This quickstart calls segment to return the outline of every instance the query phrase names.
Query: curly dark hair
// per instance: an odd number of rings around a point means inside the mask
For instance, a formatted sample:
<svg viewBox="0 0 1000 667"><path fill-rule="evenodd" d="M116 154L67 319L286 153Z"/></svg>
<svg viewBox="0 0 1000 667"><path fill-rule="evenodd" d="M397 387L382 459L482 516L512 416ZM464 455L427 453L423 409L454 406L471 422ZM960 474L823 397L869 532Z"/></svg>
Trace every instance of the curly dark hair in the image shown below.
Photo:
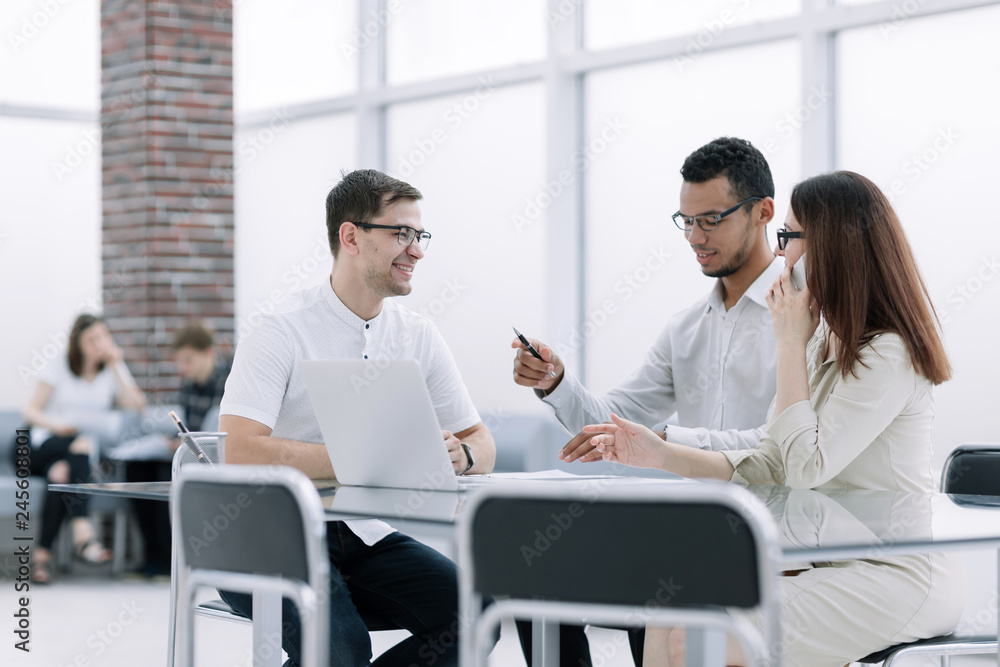
<svg viewBox="0 0 1000 667"><path fill-rule="evenodd" d="M773 197L775 193L773 180L769 166L763 154L747 140L731 137L722 137L714 140L696 150L686 158L680 171L684 181L692 183L702 183L721 176L728 177L733 197L739 201L752 197ZM747 206L752 206L754 202L750 202Z"/></svg>

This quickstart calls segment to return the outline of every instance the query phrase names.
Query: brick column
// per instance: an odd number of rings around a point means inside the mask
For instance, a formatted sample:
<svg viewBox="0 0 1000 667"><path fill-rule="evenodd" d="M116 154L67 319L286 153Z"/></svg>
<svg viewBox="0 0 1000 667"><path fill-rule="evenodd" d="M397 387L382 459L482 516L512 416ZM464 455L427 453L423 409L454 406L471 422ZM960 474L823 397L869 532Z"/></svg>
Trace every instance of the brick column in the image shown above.
<svg viewBox="0 0 1000 667"><path fill-rule="evenodd" d="M190 318L207 320L224 340L232 340L234 324L233 255L233 189L232 36L231 11L220 11L219 0L101 0L102 61L102 165L103 237L102 242L104 314L133 374L152 402L162 401L179 386L170 346L174 333Z"/></svg>

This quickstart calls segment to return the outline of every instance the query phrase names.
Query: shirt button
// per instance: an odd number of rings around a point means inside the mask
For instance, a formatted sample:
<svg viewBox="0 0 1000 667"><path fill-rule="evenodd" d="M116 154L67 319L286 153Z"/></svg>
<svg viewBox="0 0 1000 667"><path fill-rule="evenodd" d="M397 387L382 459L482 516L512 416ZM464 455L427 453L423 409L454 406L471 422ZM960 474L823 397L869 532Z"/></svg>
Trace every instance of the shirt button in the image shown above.
<svg viewBox="0 0 1000 667"><path fill-rule="evenodd" d="M365 325L365 329L369 329L370 327L370 325L366 323Z"/></svg>
<svg viewBox="0 0 1000 667"><path fill-rule="evenodd" d="M364 359L368 360L366 359L368 359L368 355L364 355Z"/></svg>

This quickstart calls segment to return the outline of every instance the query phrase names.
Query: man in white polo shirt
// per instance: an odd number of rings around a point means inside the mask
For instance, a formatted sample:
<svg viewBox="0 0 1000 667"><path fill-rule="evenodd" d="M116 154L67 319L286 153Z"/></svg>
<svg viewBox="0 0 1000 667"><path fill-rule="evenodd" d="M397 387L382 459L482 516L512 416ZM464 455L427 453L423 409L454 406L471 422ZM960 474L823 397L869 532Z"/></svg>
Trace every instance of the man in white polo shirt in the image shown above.
<svg viewBox="0 0 1000 667"><path fill-rule="evenodd" d="M682 182L678 212L672 216L673 223L685 236L705 276L717 278L711 292L671 318L648 352L644 363L615 388L599 397L591 393L568 371L552 349L538 341L531 341L543 360L536 359L515 338L514 382L532 388L568 431L579 432L585 425L609 420L611 412L653 428L676 414L678 425L668 425L660 434L669 441L703 449L728 450L757 447L776 388L776 351L770 313L764 297L785 265L770 249L764 230L774 214L774 184L766 158L746 140L725 136L712 141L688 155L681 169ZM562 656L569 656L563 663L586 667L591 664L586 638L580 628L565 626L561 632ZM589 443L591 435L579 433L558 454L562 461L598 461L602 455ZM531 624L520 623L522 642L527 645ZM640 664L641 642L632 637L633 654Z"/></svg>
<svg viewBox="0 0 1000 667"><path fill-rule="evenodd" d="M329 282L301 293L239 342L221 406L220 430L228 432L226 458L229 463L293 465L316 480L335 477L301 374L301 361L321 359L416 359L422 369L456 474L490 472L496 451L490 432L482 423L442 336L429 320L386 297L410 294L413 269L422 258L431 235L422 228L418 189L375 170L358 170L345 175L327 196L327 227L334 264ZM458 665L457 570L452 562L434 550L376 520L328 522L328 546L331 557L330 665L344 666L369 665L371 646L363 615L396 624L413 633L381 656L375 665ZM299 665L300 625L293 604L283 603L283 647L290 657L285 667ZM251 616L250 596L223 591L223 598L241 614ZM394 406L386 405L388 419Z"/></svg>

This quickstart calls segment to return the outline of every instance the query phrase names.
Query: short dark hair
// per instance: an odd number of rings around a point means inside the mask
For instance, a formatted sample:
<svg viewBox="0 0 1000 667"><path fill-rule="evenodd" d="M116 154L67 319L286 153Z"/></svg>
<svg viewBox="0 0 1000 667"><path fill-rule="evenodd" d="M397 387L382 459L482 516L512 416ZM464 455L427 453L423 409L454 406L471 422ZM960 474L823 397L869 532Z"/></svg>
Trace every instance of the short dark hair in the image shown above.
<svg viewBox="0 0 1000 667"><path fill-rule="evenodd" d="M339 250L339 228L343 222L367 223L377 216L387 207L402 199L422 200L422 194L412 185L372 169L364 169L342 174L342 180L329 191L326 201L328 237L331 251L336 258Z"/></svg>
<svg viewBox="0 0 1000 667"><path fill-rule="evenodd" d="M69 367L73 375L78 377L82 375L83 369L83 354L80 345L80 338L84 331L96 324L105 322L101 317L85 313L78 316L72 325L69 337L67 354ZM105 365L102 360L98 365L98 371L102 371Z"/></svg>
<svg viewBox="0 0 1000 667"><path fill-rule="evenodd" d="M210 328L202 323L193 321L186 324L175 336L172 346L175 351L185 348L191 348L203 353L210 348L213 343L214 331Z"/></svg>
<svg viewBox="0 0 1000 667"><path fill-rule="evenodd" d="M702 183L721 176L727 177L731 188L730 192L737 201L742 201L751 197L774 197L774 183L768 163L762 153L746 140L733 137L722 137L714 140L696 150L685 159L680 172L685 182Z"/></svg>

